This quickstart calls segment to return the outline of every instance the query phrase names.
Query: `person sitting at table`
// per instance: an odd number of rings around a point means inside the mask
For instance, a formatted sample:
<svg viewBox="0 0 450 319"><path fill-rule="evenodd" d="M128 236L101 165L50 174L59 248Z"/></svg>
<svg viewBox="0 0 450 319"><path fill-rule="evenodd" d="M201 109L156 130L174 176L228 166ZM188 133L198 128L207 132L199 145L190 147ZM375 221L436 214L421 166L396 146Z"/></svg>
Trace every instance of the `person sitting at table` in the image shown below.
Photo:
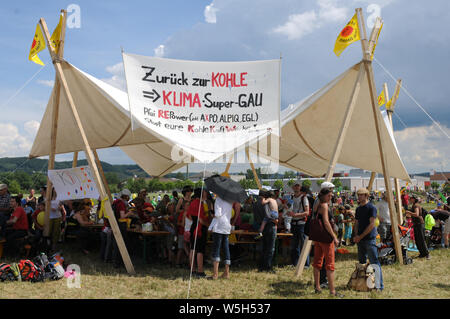
<svg viewBox="0 0 450 319"><path fill-rule="evenodd" d="M151 219L150 214L154 212L154 208L152 204L145 202L145 199L138 197L136 197L132 202L134 203L135 207L135 211L137 214L139 218L138 222L139 224L143 224L149 222L151 222Z"/></svg>
<svg viewBox="0 0 450 319"><path fill-rule="evenodd" d="M120 194L120 198L115 200L113 203L114 214L118 222L119 229L121 233L125 246L127 243L127 219L133 216L137 217L137 214L134 212L129 210L128 202L131 196L131 192L127 189L123 189ZM113 253L113 257L114 267L117 268L124 264L118 247L117 242L114 237Z"/></svg>
<svg viewBox="0 0 450 319"><path fill-rule="evenodd" d="M17 252L17 239L25 237L28 233L28 220L25 212L21 204L21 199L17 196L15 196L10 198L10 205L13 210L10 219L6 223L6 239L8 243L8 247L11 252Z"/></svg>
<svg viewBox="0 0 450 319"><path fill-rule="evenodd" d="M73 220L79 225L75 227L77 230L77 236L80 243L80 247L82 252L87 255L89 252L90 240L92 236L91 230L87 227L90 225L94 225L94 221L90 220L90 214L91 206L90 202L85 201L79 206L78 206L73 216L72 222Z"/></svg>

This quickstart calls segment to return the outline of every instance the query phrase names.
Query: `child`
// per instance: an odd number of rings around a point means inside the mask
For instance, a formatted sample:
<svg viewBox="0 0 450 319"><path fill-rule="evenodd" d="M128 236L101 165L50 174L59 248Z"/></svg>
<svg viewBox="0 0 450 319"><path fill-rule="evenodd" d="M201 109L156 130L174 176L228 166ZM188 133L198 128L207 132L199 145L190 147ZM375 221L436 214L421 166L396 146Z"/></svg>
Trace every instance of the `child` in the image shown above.
<svg viewBox="0 0 450 319"><path fill-rule="evenodd" d="M344 208L345 209L343 222L344 224L344 233L345 231L344 238L344 245L350 245L352 236L352 232L353 222L354 220L352 212L349 205L345 205Z"/></svg>
<svg viewBox="0 0 450 319"><path fill-rule="evenodd" d="M337 235L339 243L338 246L339 247L341 246L344 229L344 224L343 222L344 218L344 214L345 210L344 206L339 206L336 213L336 223L338 230Z"/></svg>
<svg viewBox="0 0 450 319"><path fill-rule="evenodd" d="M286 233L290 233L291 226L292 216L290 216L289 212L292 211L293 201L291 198L287 199L287 209L286 207L283 211L283 215L285 230Z"/></svg>
<svg viewBox="0 0 450 319"><path fill-rule="evenodd" d="M263 237L262 233L264 229L267 222L272 221L275 225L276 226L277 225L279 216L278 215L278 206L276 200L271 197L275 195L271 192L266 191L262 192L260 190L260 194L262 194L263 198L261 203L264 207L266 212L266 216L264 217L263 221L259 230L259 234L254 238L257 240Z"/></svg>

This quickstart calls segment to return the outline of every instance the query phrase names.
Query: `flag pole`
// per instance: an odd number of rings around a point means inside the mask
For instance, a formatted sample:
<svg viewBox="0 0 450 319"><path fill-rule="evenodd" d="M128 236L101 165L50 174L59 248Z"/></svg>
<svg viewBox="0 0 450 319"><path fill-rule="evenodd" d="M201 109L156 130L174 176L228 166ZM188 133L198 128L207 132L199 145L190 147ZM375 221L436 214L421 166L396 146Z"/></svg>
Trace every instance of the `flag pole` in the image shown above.
<svg viewBox="0 0 450 319"><path fill-rule="evenodd" d="M365 23L361 8L356 9L359 27L363 30L364 36L362 41L363 61L366 71L372 107L372 110L374 118L379 150L385 183L386 193L388 196L388 202L391 220L393 239L398 262L403 257L399 238L398 225L396 217L390 177L390 173L385 150L385 146L381 135L382 121L381 114L379 110L376 93L376 89L375 85L370 52L367 45Z"/></svg>
<svg viewBox="0 0 450 319"><path fill-rule="evenodd" d="M48 170L54 169L56 153L56 144L58 124L61 85L59 79L55 74L54 99L54 103L52 113L51 135L50 144L51 142L48 165ZM52 192L53 186L49 178L47 178L47 185L45 201L46 201L44 217L44 237L49 237L50 227L49 225L50 221L50 213L52 196ZM46 37L46 39L52 60L58 59L62 59L63 57L64 40L66 27L66 22L67 12L64 10L60 10L63 15L62 26L60 37L60 49L56 56L55 53L52 49L50 45L49 37ZM48 30L46 35L41 22L42 33L46 36L48 35Z"/></svg>
<svg viewBox="0 0 450 319"><path fill-rule="evenodd" d="M397 101L398 96L401 85L402 80L398 78L394 92L394 94L392 98L391 104L389 108L386 108L387 112L387 116L388 116L392 131L394 131L392 117L392 113L393 115L395 105ZM399 180L398 178L394 178L394 184L396 195L396 202L397 216L399 225L403 224L403 218L401 201L400 186ZM385 97L387 101L389 101L389 97L387 85L388 84L384 83Z"/></svg>
<svg viewBox="0 0 450 319"><path fill-rule="evenodd" d="M40 23L47 41L49 51L56 71L57 77L62 88L77 126L84 144L84 151L95 180L101 198L105 198L107 195L97 166L95 161L94 156L83 127L77 110L65 77L61 63L61 59L56 55L54 50L50 43L50 37L45 20L41 17ZM107 215L108 215L112 230L125 265L126 269L129 274L136 274L119 228L110 202L105 205Z"/></svg>

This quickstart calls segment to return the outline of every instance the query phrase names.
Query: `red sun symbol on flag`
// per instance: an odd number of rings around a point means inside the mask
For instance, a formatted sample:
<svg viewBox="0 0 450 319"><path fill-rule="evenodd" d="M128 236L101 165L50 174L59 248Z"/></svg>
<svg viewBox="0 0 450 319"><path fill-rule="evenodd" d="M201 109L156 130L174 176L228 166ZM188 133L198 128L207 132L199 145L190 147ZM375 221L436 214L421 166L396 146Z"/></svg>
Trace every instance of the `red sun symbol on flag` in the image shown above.
<svg viewBox="0 0 450 319"><path fill-rule="evenodd" d="M346 26L341 32L341 36L343 37L347 37L351 35L352 34L354 30L353 27L349 26Z"/></svg>
<svg viewBox="0 0 450 319"><path fill-rule="evenodd" d="M32 48L34 48L36 44L36 39L33 39Z"/></svg>

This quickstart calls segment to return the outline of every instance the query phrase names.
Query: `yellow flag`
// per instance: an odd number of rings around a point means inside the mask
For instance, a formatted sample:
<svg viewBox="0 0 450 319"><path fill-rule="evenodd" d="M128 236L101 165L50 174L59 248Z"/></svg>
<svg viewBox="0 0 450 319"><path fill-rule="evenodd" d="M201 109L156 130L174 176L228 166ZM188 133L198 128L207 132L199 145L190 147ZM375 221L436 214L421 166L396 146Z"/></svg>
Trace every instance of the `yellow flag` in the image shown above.
<svg viewBox="0 0 450 319"><path fill-rule="evenodd" d="M356 12L355 14L352 18L342 30L339 34L336 40L333 52L338 56L342 53L347 46L356 41L360 40L360 34L359 30L357 17Z"/></svg>
<svg viewBox="0 0 450 319"><path fill-rule="evenodd" d="M386 107L388 109L392 108L391 107L392 102L393 98L393 97L387 102ZM399 94L400 90L396 90L395 98L397 101Z"/></svg>
<svg viewBox="0 0 450 319"><path fill-rule="evenodd" d="M382 22L381 25L378 31L376 39L372 49L371 56L371 60L373 60L374 56L375 49L377 44L378 40L383 24Z"/></svg>
<svg viewBox="0 0 450 319"><path fill-rule="evenodd" d="M385 104L385 94L383 89L382 91L378 97L378 104L380 107Z"/></svg>
<svg viewBox="0 0 450 319"><path fill-rule="evenodd" d="M37 24L35 33L30 51L29 56L29 60L41 65L45 65L44 64L39 58L37 54L43 50L45 49L46 45L42 31L39 25L40 24Z"/></svg>
<svg viewBox="0 0 450 319"><path fill-rule="evenodd" d="M60 15L60 19L58 24L54 31L53 31L52 35L50 39L50 43L56 54L58 54L59 49L61 40L61 33L63 17L64 16Z"/></svg>

